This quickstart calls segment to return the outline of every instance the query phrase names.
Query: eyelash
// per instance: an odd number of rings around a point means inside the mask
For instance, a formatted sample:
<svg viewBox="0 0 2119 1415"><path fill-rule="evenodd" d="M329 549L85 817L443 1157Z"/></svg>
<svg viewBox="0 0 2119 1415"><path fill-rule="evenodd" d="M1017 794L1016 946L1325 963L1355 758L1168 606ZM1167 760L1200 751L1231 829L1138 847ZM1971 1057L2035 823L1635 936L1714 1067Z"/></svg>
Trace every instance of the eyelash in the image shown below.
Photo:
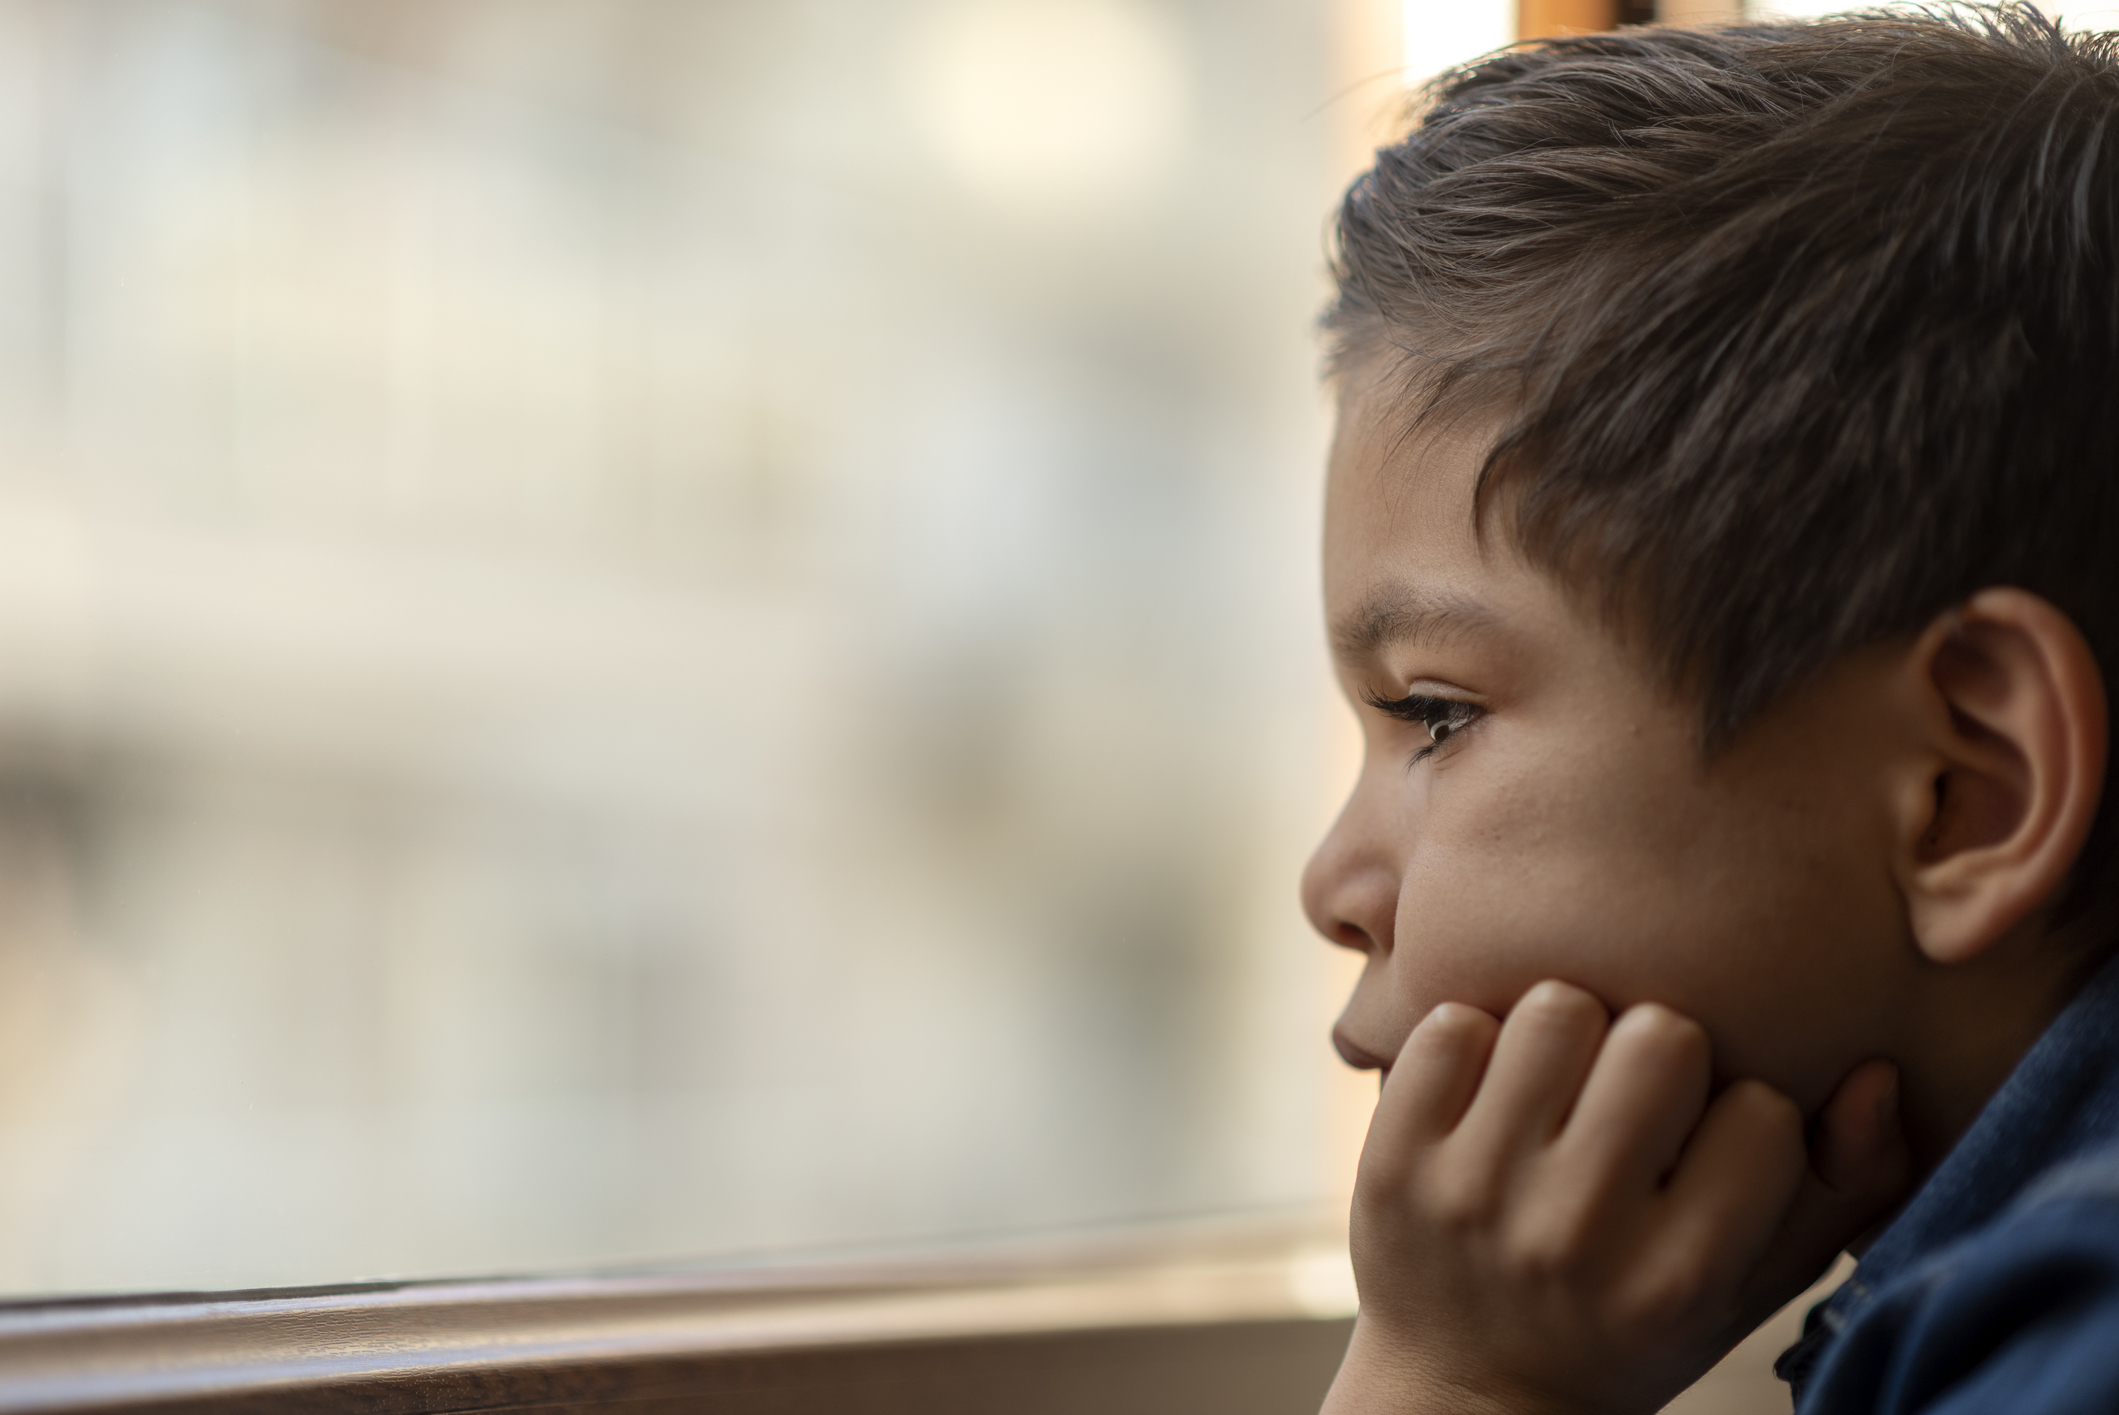
<svg viewBox="0 0 2119 1415"><path fill-rule="evenodd" d="M1427 758L1446 740L1474 721L1484 711L1476 705L1458 700L1415 693L1396 699L1386 699L1372 692L1363 695L1368 705L1390 717L1429 729L1431 743L1413 754L1408 765L1416 765Z"/></svg>

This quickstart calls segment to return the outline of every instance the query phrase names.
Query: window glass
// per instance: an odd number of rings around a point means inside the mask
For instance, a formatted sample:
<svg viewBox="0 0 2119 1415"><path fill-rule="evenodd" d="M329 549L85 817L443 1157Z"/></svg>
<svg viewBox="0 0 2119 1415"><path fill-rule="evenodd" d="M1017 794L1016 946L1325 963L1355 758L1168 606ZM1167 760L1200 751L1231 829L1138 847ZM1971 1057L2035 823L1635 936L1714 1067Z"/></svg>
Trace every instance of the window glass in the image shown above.
<svg viewBox="0 0 2119 1415"><path fill-rule="evenodd" d="M1345 88L1366 10L1265 0L21 0L0 5L0 1287L11 1293L254 1285L527 1270L952 1237L1335 1202L1370 1092L1337 1071L1324 1034L1352 965L1307 934L1294 878L1352 763L1314 621L1315 496L1327 417L1306 329L1322 296L1322 218L1348 168Z"/></svg>

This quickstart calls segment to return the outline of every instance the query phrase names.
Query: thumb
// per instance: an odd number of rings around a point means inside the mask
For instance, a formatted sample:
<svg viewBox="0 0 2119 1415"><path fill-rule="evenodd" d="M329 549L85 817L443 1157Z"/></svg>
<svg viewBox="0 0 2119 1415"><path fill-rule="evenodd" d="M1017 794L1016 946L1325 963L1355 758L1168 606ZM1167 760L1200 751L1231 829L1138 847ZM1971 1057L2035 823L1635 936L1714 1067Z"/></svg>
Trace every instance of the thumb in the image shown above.
<svg viewBox="0 0 2119 1415"><path fill-rule="evenodd" d="M1809 1144L1809 1171L1768 1252L1747 1285L1747 1305L1761 1320L1821 1277L1845 1247L1872 1226L1906 1196L1913 1168L1901 1120L1897 1067L1881 1058L1864 1062L1848 1073L1815 1119Z"/></svg>

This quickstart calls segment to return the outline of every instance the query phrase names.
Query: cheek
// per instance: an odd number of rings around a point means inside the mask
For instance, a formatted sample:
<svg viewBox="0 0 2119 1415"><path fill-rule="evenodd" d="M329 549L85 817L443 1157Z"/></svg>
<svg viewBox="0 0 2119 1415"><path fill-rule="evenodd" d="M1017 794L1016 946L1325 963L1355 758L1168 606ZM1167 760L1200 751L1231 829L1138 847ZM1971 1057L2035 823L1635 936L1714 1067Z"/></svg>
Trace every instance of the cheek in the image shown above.
<svg viewBox="0 0 2119 1415"><path fill-rule="evenodd" d="M1893 927L1890 893L1848 864L1861 858L1860 843L1822 828L1817 812L1709 790L1691 770L1657 770L1654 762L1585 763L1511 776L1466 761L1408 786L1410 839L1398 898L1389 984L1398 1011L1415 1018L1445 999L1503 1014L1534 982L1556 977L1585 987L1615 1009L1653 999L1691 1015L1708 1028L1726 1073L1761 1076L1809 1103L1822 1075L1840 1065L1838 1036L1862 1030L1861 1000L1875 997L1875 980L1853 975L1875 956L1874 934Z"/></svg>
<svg viewBox="0 0 2119 1415"><path fill-rule="evenodd" d="M1608 998L1647 955L1639 945L1642 901L1657 897L1656 863L1664 852L1631 817L1631 797L1593 770L1506 771L1508 753L1489 749L1486 760L1454 761L1412 789L1413 842L1406 856L1395 923L1394 984L1416 1016L1444 1000L1467 1002L1499 1014L1534 982L1560 977Z"/></svg>

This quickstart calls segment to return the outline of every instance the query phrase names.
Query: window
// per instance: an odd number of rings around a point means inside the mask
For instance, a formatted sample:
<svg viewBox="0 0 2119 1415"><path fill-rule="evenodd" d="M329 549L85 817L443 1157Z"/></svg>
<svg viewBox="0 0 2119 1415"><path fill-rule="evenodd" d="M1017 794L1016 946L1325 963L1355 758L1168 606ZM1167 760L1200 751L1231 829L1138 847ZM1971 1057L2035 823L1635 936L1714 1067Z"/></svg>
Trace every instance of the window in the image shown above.
<svg viewBox="0 0 2119 1415"><path fill-rule="evenodd" d="M606 1399L782 1409L790 1391L897 1392L926 1409L1150 1408L1174 1389L1267 1410L1329 1376L1352 1301L1338 1224L1370 1092L1323 1043L1354 966L1307 936L1294 883L1351 762L1314 622L1315 492L1327 418L1304 332L1321 298L1321 218L1399 98L1395 44L1423 72L1507 36L1506 10L1455 6L1447 31L1386 0L1298 6L1257 0L106 0L17 0L0 8L0 1288L0 1402L245 1407L326 1388L395 1409L584 1408Z"/></svg>
<svg viewBox="0 0 2119 1415"><path fill-rule="evenodd" d="M1293 875L1332 801L1331 706L1310 601L1314 485L1325 417L1303 332L1319 298L1319 225L1336 179L1333 35L1321 8L1062 0L750 3L144 2L0 9L0 405L0 893L13 1051L0 1123L0 1290L34 1295L444 1277L935 1241L1329 1205L1349 1161L1324 1031L1345 974L1300 924Z"/></svg>

